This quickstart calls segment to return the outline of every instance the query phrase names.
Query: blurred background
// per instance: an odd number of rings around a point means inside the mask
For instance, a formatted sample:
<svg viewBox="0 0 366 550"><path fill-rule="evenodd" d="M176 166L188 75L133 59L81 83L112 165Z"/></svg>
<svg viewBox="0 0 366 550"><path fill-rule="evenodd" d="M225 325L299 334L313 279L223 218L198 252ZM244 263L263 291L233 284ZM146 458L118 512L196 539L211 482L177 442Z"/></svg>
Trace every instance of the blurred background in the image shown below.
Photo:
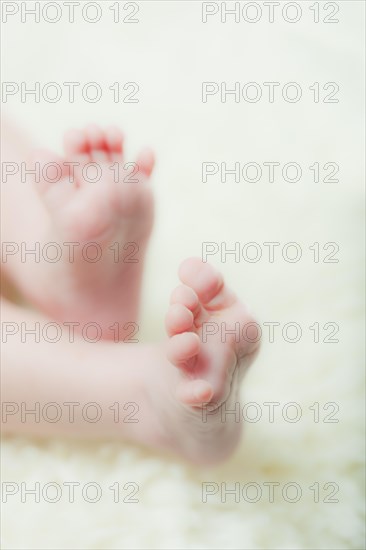
<svg viewBox="0 0 366 550"><path fill-rule="evenodd" d="M219 251L208 259L223 272L227 281L252 308L261 323L280 323L271 343L268 328L263 330L263 351L248 374L243 389L243 402L267 403L279 402L273 423L264 412L260 421L246 423L244 440L235 456L227 464L211 469L200 468L124 443L96 443L10 438L2 443L3 479L18 482L97 482L104 488L103 499L93 504L80 498L71 504L64 497L57 503L11 500L4 506L3 548L293 548L363 548L363 349L362 298L363 294L364 54L364 3L358 1L277 3L271 23L268 2L234 2L154 1L138 2L76 2L73 23L66 2L40 2L40 22L25 9L35 9L35 2L2 2L2 110L28 133L37 145L61 152L63 131L90 123L119 125L127 137L127 158L132 161L141 145L151 145L156 152L157 165L153 181L158 212L145 273L140 339L155 340L164 336L164 318L171 289L177 284L177 266L186 256L201 256L203 243L216 243ZM297 502L287 502L280 491L272 503L265 492L257 502L214 497L202 502L202 482L262 485L269 481L299 484L303 494ZM115 503L108 487L115 483L136 482L140 487L138 504ZM226 182L221 181L221 162L229 169L255 162L263 171L257 182L227 174ZM283 418L283 407L293 401L302 408L298 423ZM93 81L101 92L100 101L89 102L80 91ZM296 343L282 333L283 326L290 322L301 326L301 336ZM295 242L302 255L298 262L286 261L282 253L295 254L286 244ZM21 90L34 88L38 82L41 92L39 103L29 94L22 102ZM282 168L288 163L296 163L302 171L297 182L291 170L283 176ZM53 95L49 82L57 83L63 94L56 103L45 99ZM218 173L202 179L203 162L218 167ZM256 253L246 243L255 243L263 255L256 263L247 260ZM4 82L19 85L19 92L4 95ZM278 242L273 263L269 259L267 242ZM273 183L268 180L268 163L278 163ZM239 242L240 259L219 252L236 247ZM69 89L64 82L76 82L74 103L69 101ZM237 82L242 92L238 98L220 91L233 89ZM202 90L206 81L214 92L203 101ZM273 101L269 101L269 82L275 83ZM313 483L319 483L319 503L314 497ZM337 486L336 502L327 500ZM262 95L257 102L250 101L259 90ZM224 15L225 10L236 9L236 15ZM319 328L319 342L315 336L314 322ZM300 88L301 98L291 101ZM320 414L315 422L314 403ZM248 179L255 179L250 168Z"/></svg>

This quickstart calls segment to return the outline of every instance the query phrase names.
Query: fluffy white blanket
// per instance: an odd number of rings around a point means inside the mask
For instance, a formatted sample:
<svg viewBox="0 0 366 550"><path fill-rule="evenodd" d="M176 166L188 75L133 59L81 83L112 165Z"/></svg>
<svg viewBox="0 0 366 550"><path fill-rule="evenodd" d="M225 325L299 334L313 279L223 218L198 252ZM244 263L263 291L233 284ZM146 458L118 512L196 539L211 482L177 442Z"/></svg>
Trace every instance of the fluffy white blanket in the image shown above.
<svg viewBox="0 0 366 550"><path fill-rule="evenodd" d="M141 143L153 143L159 161L154 179L157 202L157 218L146 268L141 338L160 339L170 290L176 283L176 267L184 257L201 254L203 242L217 243L217 249L240 247L241 257L212 255L210 260L223 271L228 282L251 305L262 323L279 322L272 344L265 324L262 353L244 381L243 403L253 403L244 412L254 421L247 421L241 446L231 461L214 469L198 468L125 443L96 443L9 438L2 444L3 482L26 483L27 489L39 481L41 492L49 482L58 483L62 497L53 504L54 486L38 504L30 494L21 503L21 490L4 504L2 548L91 548L361 549L363 545L362 467L363 445L362 407L363 393L362 352L362 260L360 231L363 217L360 168L362 156L362 48L363 2L337 2L338 15L320 5L320 23L314 23L315 12L303 1L301 19L296 23L285 22L280 4L274 23L268 23L268 9L259 1L263 16L255 23L230 19L221 24L219 12L203 24L201 2L139 2L138 24L114 23L109 2L102 2L103 18L96 25L81 20L77 9L74 24L67 24L64 2L57 2L63 11L59 23L21 23L19 14L11 17L3 27L3 81L56 83L68 82L99 82L104 94L98 103L88 103L78 93L73 104L63 97L55 103L8 97L8 111L46 147L59 149L64 128L91 122L121 125L129 137L128 148L130 159ZM263 171L261 180L251 183L228 176L226 184L215 174L202 183L202 163L258 163ZM201 102L202 82L227 83L227 88L255 81L264 95L256 104L230 96L222 103L218 92ZM116 83L137 82L139 103L115 103L108 87ZM294 104L282 98L283 85L295 81L302 89L302 98ZM284 164L296 161L303 172L298 182L285 181L281 175ZM284 261L283 254L296 252L285 244L296 241L303 255L298 262ZM339 85L338 103L324 103L324 97L335 89L322 87L331 81ZM245 244L256 242L263 257L254 264L244 254L255 255ZM334 169L323 164L337 163L339 183L322 181ZM274 182L268 182L268 161L280 163ZM267 242L279 242L274 261L269 263ZM297 323L302 332L298 342L285 341L295 337L288 322ZM274 103L269 102L267 82L276 82ZM70 483L76 481L74 503L68 502ZM329 257L334 248L322 249L330 241L340 247L335 256ZM313 84L319 82L320 101L315 103ZM314 182L315 164L320 164L320 183ZM324 24L324 16L338 17L339 23ZM271 423L268 402L277 402ZM96 486L101 492L99 502L87 502L94 498ZM314 261L315 243L319 243L319 262ZM224 488L238 491L225 497ZM255 18L255 12L247 11L246 18ZM319 343L313 340L319 325ZM124 17L133 11L125 5ZM119 502L113 501L119 486ZM323 261L336 258L337 264Z"/></svg>

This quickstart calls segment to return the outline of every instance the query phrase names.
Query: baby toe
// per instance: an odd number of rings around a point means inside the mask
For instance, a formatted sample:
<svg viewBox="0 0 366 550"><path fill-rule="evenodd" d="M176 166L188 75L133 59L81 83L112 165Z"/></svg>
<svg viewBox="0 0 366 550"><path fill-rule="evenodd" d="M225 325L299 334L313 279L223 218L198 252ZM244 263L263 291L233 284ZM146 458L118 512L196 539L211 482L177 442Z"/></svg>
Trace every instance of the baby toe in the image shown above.
<svg viewBox="0 0 366 550"><path fill-rule="evenodd" d="M212 398L214 393L212 387L208 381L198 379L196 380L185 380L180 383L176 391L177 399L183 403L190 406L199 406L205 403L209 403Z"/></svg>
<svg viewBox="0 0 366 550"><path fill-rule="evenodd" d="M192 358L198 354L200 350L201 343L199 338L197 334L193 332L184 332L184 333L173 335L169 340L167 348L167 356L169 361L173 364L178 367L184 366L188 360Z"/></svg>
<svg viewBox="0 0 366 550"><path fill-rule="evenodd" d="M223 279L221 275L214 267L207 263L202 262L199 258L189 258L182 263L179 269L179 276L182 282L193 289L202 303L206 304L213 300L223 287Z"/></svg>
<svg viewBox="0 0 366 550"><path fill-rule="evenodd" d="M169 336L170 336L184 332L186 332L192 328L194 319L193 313L187 308L183 305L179 303L171 305L168 310L166 317L166 329Z"/></svg>
<svg viewBox="0 0 366 550"><path fill-rule="evenodd" d="M121 162L123 154L123 147L124 137L122 132L116 126L112 126L107 128L105 134L106 146L112 161L117 161Z"/></svg>
<svg viewBox="0 0 366 550"><path fill-rule="evenodd" d="M197 295L192 288L186 285L180 285L171 293L170 303L173 304L178 303L182 304L191 311L194 312L199 305L199 300Z"/></svg>
<svg viewBox="0 0 366 550"><path fill-rule="evenodd" d="M139 172L140 172L147 177L150 177L154 167L155 163L155 157L153 151L148 148L144 148L140 153L137 159L137 163Z"/></svg>

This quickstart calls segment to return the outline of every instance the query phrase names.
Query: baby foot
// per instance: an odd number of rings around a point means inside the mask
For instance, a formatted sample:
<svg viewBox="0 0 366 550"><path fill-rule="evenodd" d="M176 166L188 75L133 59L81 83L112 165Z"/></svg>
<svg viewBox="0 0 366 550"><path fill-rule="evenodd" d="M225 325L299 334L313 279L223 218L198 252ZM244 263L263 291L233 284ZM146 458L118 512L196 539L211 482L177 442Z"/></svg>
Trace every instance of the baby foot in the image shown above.
<svg viewBox="0 0 366 550"><path fill-rule="evenodd" d="M174 290L171 297L171 304L166 317L166 326L169 338L167 353L169 362L177 367L178 373L175 378L176 394L175 416L171 414L169 428L177 446L185 447L180 450L190 459L207 462L215 462L229 455L235 447L240 437L241 426L233 414L223 414L222 408L232 412L239 398L240 383L247 368L253 360L259 347L255 322L245 307L225 285L221 276L213 267L196 258L183 261L178 274L183 284Z"/></svg>
<svg viewBox="0 0 366 550"><path fill-rule="evenodd" d="M46 176L35 184L49 215L48 241L55 241L60 244L73 243L72 254L69 247L65 249L65 262L48 265L47 281L42 280L42 299L37 304L48 314L56 318L84 322L96 322L101 326L104 338L115 338L116 332L109 327L117 323L135 322L137 315L144 256L153 221L153 194L148 182L155 162L150 150L142 151L135 163L126 162L123 152L123 136L117 128L110 128L104 132L96 126L89 126L84 131L72 130L65 135L65 158L58 157L46 151L41 151L32 159L40 163L41 168L48 165Z"/></svg>
<svg viewBox="0 0 366 550"><path fill-rule="evenodd" d="M36 183L39 193L59 230L65 238L78 239L82 242L91 241L101 243L125 236L126 230L133 228L129 236L137 236L147 238L152 226L153 207L151 189L147 183L153 169L154 159L151 150L143 150L135 163L124 160L123 147L123 134L116 128L112 127L104 132L94 124L83 130L71 130L66 133L64 140L65 158L60 158L46 151L40 151L37 159L43 167L49 163L56 163L62 170L56 183L52 182L52 166L47 173L47 180L43 178Z"/></svg>

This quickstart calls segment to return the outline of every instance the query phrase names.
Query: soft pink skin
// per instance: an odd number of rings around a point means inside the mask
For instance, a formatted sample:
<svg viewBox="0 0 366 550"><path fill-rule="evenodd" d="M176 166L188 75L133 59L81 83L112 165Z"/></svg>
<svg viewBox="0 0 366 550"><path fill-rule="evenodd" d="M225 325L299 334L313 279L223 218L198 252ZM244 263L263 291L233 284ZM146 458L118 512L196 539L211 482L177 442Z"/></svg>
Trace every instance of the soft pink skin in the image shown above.
<svg viewBox="0 0 366 550"><path fill-rule="evenodd" d="M229 457L239 441L242 427L231 414L222 422L221 409L232 410L239 399L240 381L258 351L258 343L251 343L242 338L236 342L234 335L223 338L220 331L203 342L202 323L224 323L230 330L237 322L242 327L253 320L245 307L225 285L221 276L213 267L197 258L191 258L182 263L179 270L181 284L173 292L166 318L167 342L153 345L114 343L104 341L89 343L79 337L70 342L65 331L58 343L36 342L31 336L22 344L20 331L2 344L2 399L7 402L26 403L29 409L37 403L97 402L103 411L102 419L94 425L78 417L71 424L65 416L57 423L30 420L21 423L20 414L10 414L3 426L3 431L43 435L58 434L80 436L125 437L142 444L174 452L196 463L215 463ZM53 318L59 319L73 304L72 319L90 319L90 311L95 311L98 323L116 322L116 312L122 318L126 311L137 310L139 287L129 271L111 273L119 264L106 264L99 266L107 280L116 282L114 289L104 289L105 282L90 277L81 262L76 271L66 266L57 272L58 305L63 304L61 308L55 307L54 281L44 266L36 272L26 269L27 264L17 265L15 261L4 266L14 283L45 311L49 310L49 318L14 305L2 298L2 321L34 326L35 322L46 324ZM38 189L47 208L40 221L49 219L54 241L67 231L80 231L85 239L96 227L85 204L95 205L96 195L106 206L98 219L111 227L120 232L118 211L121 217L124 234L135 233L146 239L151 229L152 218L145 223L151 204L151 191L142 184L142 189L121 189L121 197L108 182L93 194L78 180L78 188L50 188L42 183ZM109 408L116 402L123 404L134 402L139 406L138 423L115 422ZM68 155L86 155L80 133L71 133L67 139ZM6 238L14 241L27 235L12 218L5 217ZM21 214L26 221L30 221L29 208L35 216L42 213L37 202L30 193L26 208ZM2 184L3 197L8 205L16 205L17 191ZM115 154L120 160L120 138L113 140L109 134L109 159ZM145 152L140 161L147 175L152 168L152 157ZM101 286L90 295L80 287L81 282ZM43 285L45 297L39 297L39 278ZM105 149L96 149L104 162ZM128 291L133 297L125 308ZM100 144L97 138L95 130L92 144ZM118 312L112 298L124 311ZM79 218L83 211L87 220ZM204 415L208 403L210 413ZM80 213L73 218L75 210Z"/></svg>
<svg viewBox="0 0 366 550"><path fill-rule="evenodd" d="M220 329L214 334L203 339L202 334L203 323L217 323L218 328L224 325L229 331L238 322L241 328L248 323L255 322L247 309L226 286L221 275L211 265L204 263L198 258L189 258L182 263L179 270L179 276L182 284L173 291L166 319L166 327L169 338L166 349L169 362L176 366L178 372L173 384L176 403L173 408L177 417L172 419L173 426L168 431L177 434L176 443L183 454L195 462L212 463L225 459L234 451L240 438L242 427L232 414L224 415L221 411L235 411L235 404L240 402L239 390L244 374L256 356L259 349L259 342L250 342L240 333L240 339L234 334L225 334ZM167 410L164 418L171 418L171 410ZM207 414L203 414L206 407Z"/></svg>
<svg viewBox="0 0 366 550"><path fill-rule="evenodd" d="M33 182L39 194L31 193L31 181L21 184L19 175L12 176L3 188L3 197L14 214L26 205L28 212L21 216L22 230L9 231L9 241L28 242L31 249L34 242L39 242L42 250L45 243L56 242L62 246L63 255L61 260L55 263L45 261L20 263L20 255L10 256L3 268L25 296L43 312L57 320L79 322L81 328L90 321L100 324L105 339L113 339L116 333L108 328L116 322L121 326L129 322L136 322L137 318L145 252L153 223L153 194L148 182L155 162L151 150L143 150L137 159L138 173L129 177L132 167L124 168L127 161L123 154L123 136L117 128L109 128L104 132L96 126L89 126L84 131L70 130L65 137L65 158L44 150L33 151L27 165L32 167L36 161L43 167L49 163L57 163L62 169L62 177L53 184L42 178ZM28 151L16 152L16 139L10 140L10 144L5 143L4 160L22 162L28 157ZM102 178L93 184L83 178L82 169L89 162L97 162L102 171ZM94 263L85 260L82 253L83 247L89 243L97 243L102 251L102 259ZM67 248L62 243L77 243L74 260L70 262ZM115 172L110 169L111 164L115 166L119 164L119 180L115 181ZM119 243L120 256L118 261L112 248L117 251L115 243ZM64 163L79 162L73 170ZM54 178L52 167L48 173L48 180ZM10 219L7 225L13 226L15 221ZM139 260L130 263L128 259ZM128 242L133 244L123 248ZM24 191L27 196L24 204Z"/></svg>
<svg viewBox="0 0 366 550"><path fill-rule="evenodd" d="M237 342L235 334L224 334L220 327L223 322L229 331L238 321L242 328L245 324L253 321L244 306L231 291L227 289L220 274L209 263L204 263L198 258L190 258L181 264L179 274L182 284L173 291L171 298L171 304L166 317L166 328L170 338L167 351L169 360L182 372L182 380L178 389L178 398L184 403L195 406L212 401L220 405L229 398L234 371L243 358L252 355L256 350L259 344L247 342L242 338ZM216 334L206 336L204 342L202 336L202 324L206 323L214 323L219 328Z"/></svg>
<svg viewBox="0 0 366 550"><path fill-rule="evenodd" d="M219 274L209 265L193 257L183 262L180 269L182 284L173 292L166 322L169 338L167 342L155 345L118 344L103 341L91 344L77 338L72 344L65 338L54 344L43 341L35 343L31 336L24 345L20 340L20 332L3 343L3 372L2 395L3 401L27 404L28 409L34 408L34 404L77 402L82 404L97 402L103 411L103 418L94 425L78 419L71 424L66 419L54 424L42 420L38 423L31 419L26 423L20 422L20 415L10 415L3 427L3 431L47 435L56 434L95 437L125 437L145 445L174 452L191 461L201 464L213 464L228 458L235 449L240 438L242 427L230 413L222 423L221 409L233 410L239 399L240 381L257 352L258 344L251 344L244 340L222 339L219 333L203 344L201 336L203 320L225 322L230 329L236 321L242 326L253 320L239 300L225 287ZM42 326L50 320L3 301L1 314L5 322L25 322L32 327L37 320ZM117 402L122 404L134 402L139 406L138 423L113 423L110 407ZM207 416L202 411L210 403Z"/></svg>

